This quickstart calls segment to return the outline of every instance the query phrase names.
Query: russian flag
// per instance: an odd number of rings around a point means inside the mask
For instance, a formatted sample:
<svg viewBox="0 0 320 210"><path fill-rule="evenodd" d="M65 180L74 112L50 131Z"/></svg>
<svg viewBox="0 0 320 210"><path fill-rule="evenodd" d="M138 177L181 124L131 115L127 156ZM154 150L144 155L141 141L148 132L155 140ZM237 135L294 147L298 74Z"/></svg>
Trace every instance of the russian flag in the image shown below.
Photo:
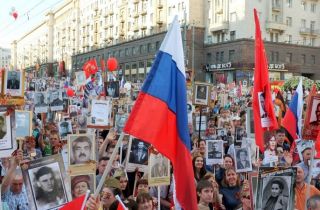
<svg viewBox="0 0 320 210"><path fill-rule="evenodd" d="M288 132L292 137L294 139L298 139L299 137L301 138L302 117L303 103L303 93L302 84L302 80L300 77L300 81L298 85L295 93L289 105L289 107L286 112L284 119L283 117L282 125Z"/></svg>
<svg viewBox="0 0 320 210"><path fill-rule="evenodd" d="M189 135L187 114L186 81L183 51L180 26L176 16L166 35L150 71L145 81L125 126L124 132L128 133L153 145L157 150L170 159L173 165L177 199L182 208L186 210L193 210L197 209L196 193L195 188L191 154L190 152L191 144Z"/></svg>

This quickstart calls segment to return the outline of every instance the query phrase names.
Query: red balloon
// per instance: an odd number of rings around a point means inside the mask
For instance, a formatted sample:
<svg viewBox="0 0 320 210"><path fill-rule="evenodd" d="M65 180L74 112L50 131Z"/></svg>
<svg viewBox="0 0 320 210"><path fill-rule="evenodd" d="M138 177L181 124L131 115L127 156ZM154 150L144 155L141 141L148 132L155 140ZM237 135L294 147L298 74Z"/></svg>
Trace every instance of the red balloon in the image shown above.
<svg viewBox="0 0 320 210"><path fill-rule="evenodd" d="M18 13L17 12L13 12L12 15L14 18L16 20L18 16Z"/></svg>
<svg viewBox="0 0 320 210"><path fill-rule="evenodd" d="M72 97L76 94L74 92L73 89L69 88L68 88L66 91L67 96Z"/></svg>
<svg viewBox="0 0 320 210"><path fill-rule="evenodd" d="M111 57L111 59L110 57L107 61L107 67L109 70L110 71L115 71L116 70L118 66L118 62L117 62L116 58Z"/></svg>

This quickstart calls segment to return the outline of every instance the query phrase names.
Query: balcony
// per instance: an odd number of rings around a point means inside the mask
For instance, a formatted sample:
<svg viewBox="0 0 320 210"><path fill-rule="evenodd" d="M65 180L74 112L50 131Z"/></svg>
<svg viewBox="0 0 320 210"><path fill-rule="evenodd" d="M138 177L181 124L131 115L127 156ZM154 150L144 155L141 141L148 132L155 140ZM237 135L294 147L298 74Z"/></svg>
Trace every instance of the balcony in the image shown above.
<svg viewBox="0 0 320 210"><path fill-rule="evenodd" d="M121 18L120 21L120 23L124 23L125 22L124 18Z"/></svg>
<svg viewBox="0 0 320 210"><path fill-rule="evenodd" d="M301 27L299 32L300 32L301 35L306 35L315 36L319 35L319 30L316 30L312 28Z"/></svg>
<svg viewBox="0 0 320 210"><path fill-rule="evenodd" d="M227 21L223 21L223 22L215 24L211 24L210 27L210 31L211 33L220 32L225 32L229 30L229 22Z"/></svg>
<svg viewBox="0 0 320 210"><path fill-rule="evenodd" d="M281 32L285 31L286 27L286 25L282 23L278 22L271 21L267 21L266 24L266 29L270 31L279 31Z"/></svg>
<svg viewBox="0 0 320 210"><path fill-rule="evenodd" d="M143 30L147 29L147 26L144 24L143 25L142 24L140 28L142 29L140 30Z"/></svg>
<svg viewBox="0 0 320 210"><path fill-rule="evenodd" d="M113 15L114 13L114 11L112 9L109 13L109 15Z"/></svg>
<svg viewBox="0 0 320 210"><path fill-rule="evenodd" d="M144 9L141 13L141 16L145 16L147 13L146 9L145 11Z"/></svg>
<svg viewBox="0 0 320 210"><path fill-rule="evenodd" d="M139 27L137 26L135 26L133 30L134 32L138 32L139 31Z"/></svg>
<svg viewBox="0 0 320 210"><path fill-rule="evenodd" d="M155 22L159 25L162 25L163 23L163 21L159 19Z"/></svg>
<svg viewBox="0 0 320 210"><path fill-rule="evenodd" d="M163 5L161 1L159 1L157 5L158 10L159 9L162 9L163 7Z"/></svg>
<svg viewBox="0 0 320 210"><path fill-rule="evenodd" d="M281 10L281 6L277 4L273 4L272 6L272 10L276 12L280 12Z"/></svg>
<svg viewBox="0 0 320 210"><path fill-rule="evenodd" d="M123 30L121 30L119 34L122 38L125 34Z"/></svg>
<svg viewBox="0 0 320 210"><path fill-rule="evenodd" d="M105 25L104 28L106 31L108 29L108 25Z"/></svg>
<svg viewBox="0 0 320 210"><path fill-rule="evenodd" d="M113 26L113 23L110 23L109 26L111 28L113 28L114 24Z"/></svg>
<svg viewBox="0 0 320 210"><path fill-rule="evenodd" d="M219 14L223 14L223 8L221 7L217 8L216 9L216 13Z"/></svg>
<svg viewBox="0 0 320 210"><path fill-rule="evenodd" d="M108 38L109 40L113 40L115 38L113 36L109 36Z"/></svg>
<svg viewBox="0 0 320 210"><path fill-rule="evenodd" d="M138 4L139 2L139 0L133 0L134 5L135 4Z"/></svg>
<svg viewBox="0 0 320 210"><path fill-rule="evenodd" d="M134 18L138 18L139 17L139 13L136 11L135 11L133 16Z"/></svg>

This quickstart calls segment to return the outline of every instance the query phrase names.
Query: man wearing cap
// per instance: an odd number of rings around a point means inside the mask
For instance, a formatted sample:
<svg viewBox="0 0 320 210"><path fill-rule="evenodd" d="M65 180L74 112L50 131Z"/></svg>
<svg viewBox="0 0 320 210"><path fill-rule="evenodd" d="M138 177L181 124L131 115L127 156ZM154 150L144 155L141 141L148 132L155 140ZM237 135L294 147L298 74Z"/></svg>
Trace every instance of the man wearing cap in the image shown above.
<svg viewBox="0 0 320 210"><path fill-rule="evenodd" d="M45 166L41 168L35 173L36 187L37 189L35 190L36 194L36 198L37 206L41 209L47 209L56 207L66 202L67 201L63 191L61 180L57 180L54 173L52 169L46 166Z"/></svg>
<svg viewBox="0 0 320 210"><path fill-rule="evenodd" d="M304 181L306 182L308 181L309 171L309 160L311 160L312 153L312 149L309 147L307 146L303 149L302 153L303 161L296 165L297 166L303 169L304 173Z"/></svg>
<svg viewBox="0 0 320 210"><path fill-rule="evenodd" d="M87 190L90 190L90 179L89 175L78 175L80 176L76 176L71 179L71 187L72 195L73 199L81 196L85 194L86 194Z"/></svg>

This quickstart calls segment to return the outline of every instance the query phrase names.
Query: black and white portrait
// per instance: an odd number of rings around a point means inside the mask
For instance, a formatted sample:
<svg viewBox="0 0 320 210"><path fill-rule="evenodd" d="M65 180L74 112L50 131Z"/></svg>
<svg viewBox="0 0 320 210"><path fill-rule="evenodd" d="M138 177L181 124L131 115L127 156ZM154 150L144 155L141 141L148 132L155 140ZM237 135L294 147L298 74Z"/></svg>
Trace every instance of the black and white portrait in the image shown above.
<svg viewBox="0 0 320 210"><path fill-rule="evenodd" d="M42 92L47 91L47 85L48 87L47 82L47 80L43 78L39 79L37 79L35 83L35 91Z"/></svg>
<svg viewBox="0 0 320 210"><path fill-rule="evenodd" d="M149 178L148 177L149 185L150 186L162 185L166 185L170 184L170 163L169 159L168 159L160 153L156 153L150 152L149 155L148 174Z"/></svg>
<svg viewBox="0 0 320 210"><path fill-rule="evenodd" d="M77 105L69 105L69 113L70 117L76 117L78 113L78 109Z"/></svg>
<svg viewBox="0 0 320 210"><path fill-rule="evenodd" d="M29 83L28 90L31 91L35 91L35 81L30 81Z"/></svg>
<svg viewBox="0 0 320 210"><path fill-rule="evenodd" d="M211 165L214 164L222 164L223 162L223 150L224 152L223 141L221 140L207 140L206 143L207 141L206 147L207 145L206 156L206 163Z"/></svg>
<svg viewBox="0 0 320 210"><path fill-rule="evenodd" d="M245 172L252 171L251 157L250 148L246 148L248 147L244 148L235 148L234 153L235 153L234 155L236 164L235 164L237 173L238 172Z"/></svg>
<svg viewBox="0 0 320 210"><path fill-rule="evenodd" d="M217 129L217 135L220 139L225 140L227 135L227 130L224 128L219 128L221 129Z"/></svg>
<svg viewBox="0 0 320 210"><path fill-rule="evenodd" d="M14 120L14 114L7 116L5 107L2 107L0 111L0 157L9 157L11 154L16 148L16 142L14 138L13 139L12 125L13 127L12 123Z"/></svg>
<svg viewBox="0 0 320 210"><path fill-rule="evenodd" d="M291 177L289 176L271 176L263 178L263 180L262 209L275 210L288 210L289 204L289 200L291 181Z"/></svg>
<svg viewBox="0 0 320 210"><path fill-rule="evenodd" d="M313 98L312 103L311 109L310 118L309 124L315 126L319 126L320 124L320 99Z"/></svg>
<svg viewBox="0 0 320 210"><path fill-rule="evenodd" d="M31 136L32 128L31 122L32 118L32 112L28 111L20 111L16 110L15 113L16 131L16 137L19 138L19 137L23 138L27 136Z"/></svg>
<svg viewBox="0 0 320 210"><path fill-rule="evenodd" d="M87 126L87 116L85 115L79 115L77 118L77 126L79 130L86 130Z"/></svg>
<svg viewBox="0 0 320 210"><path fill-rule="evenodd" d="M70 180L72 197L73 199L77 198L86 194L87 190L90 190L90 193L94 193L95 187L95 174L82 174L80 175L70 176Z"/></svg>
<svg viewBox="0 0 320 210"><path fill-rule="evenodd" d="M109 81L108 83L107 81L106 90L107 96L114 98L118 98L119 96L119 81Z"/></svg>
<svg viewBox="0 0 320 210"><path fill-rule="evenodd" d="M124 127L128 117L128 114L124 113L117 113L115 116L115 126L118 133L121 133Z"/></svg>
<svg viewBox="0 0 320 210"><path fill-rule="evenodd" d="M129 145L129 157L127 160L127 164L128 164L127 168L129 172L130 170L134 171L136 167L138 167L140 171L144 171L147 169L148 161L148 152L149 144L146 143L140 140L135 138L131 138Z"/></svg>
<svg viewBox="0 0 320 210"><path fill-rule="evenodd" d="M262 127L270 127L270 122L271 124L270 120L269 115L266 109L265 94L265 92L258 92L259 109L260 112L261 124Z"/></svg>
<svg viewBox="0 0 320 210"><path fill-rule="evenodd" d="M18 71L5 71L4 77L4 94L9 94L12 96L18 96L22 97L24 94L24 86L23 88L24 80L24 72Z"/></svg>
<svg viewBox="0 0 320 210"><path fill-rule="evenodd" d="M75 71L76 79L76 84L80 86L83 85L87 84L86 83L86 79L85 72L83 71L77 71L76 73Z"/></svg>
<svg viewBox="0 0 320 210"><path fill-rule="evenodd" d="M71 121L63 121L61 122L60 122L58 127L59 129L59 134L61 138L65 139L68 134L72 134L72 126Z"/></svg>
<svg viewBox="0 0 320 210"><path fill-rule="evenodd" d="M94 150L95 151L94 139L93 135L85 134L79 134L77 135L69 135L69 153L68 151L69 157L69 165L72 165L87 164L91 161L95 160Z"/></svg>
<svg viewBox="0 0 320 210"><path fill-rule="evenodd" d="M57 90L56 91L52 91L48 92L49 94L49 99L51 110L52 111L59 111L63 110L63 103L62 96L62 92L61 92Z"/></svg>
<svg viewBox="0 0 320 210"><path fill-rule="evenodd" d="M45 166L34 168L28 171L29 175L32 185L32 189L36 202L37 209L50 209L58 207L67 202L67 198L66 196L61 173L58 163L52 163Z"/></svg>
<svg viewBox="0 0 320 210"><path fill-rule="evenodd" d="M247 137L254 138L255 134L254 125L254 118L253 111L252 107L250 107L246 109L246 131Z"/></svg>
<svg viewBox="0 0 320 210"><path fill-rule="evenodd" d="M45 92L35 92L34 96L35 96L34 100L35 108L35 112L38 113L47 113L48 111L49 106L48 102L47 93Z"/></svg>
<svg viewBox="0 0 320 210"><path fill-rule="evenodd" d="M235 130L235 141L239 143L242 142L243 136L244 138L245 131L243 127L236 127Z"/></svg>
<svg viewBox="0 0 320 210"><path fill-rule="evenodd" d="M53 155L51 156L42 158L30 161L28 165L23 167L22 168L23 175L29 202L29 208L37 210L52 209L57 209L62 206L70 200L71 196L70 192L69 183L66 177L65 172L63 161L61 155Z"/></svg>
<svg viewBox="0 0 320 210"><path fill-rule="evenodd" d="M208 84L200 83L196 83L195 85L194 100L194 104L198 105L202 105L207 106L209 101L209 97L210 87Z"/></svg>

